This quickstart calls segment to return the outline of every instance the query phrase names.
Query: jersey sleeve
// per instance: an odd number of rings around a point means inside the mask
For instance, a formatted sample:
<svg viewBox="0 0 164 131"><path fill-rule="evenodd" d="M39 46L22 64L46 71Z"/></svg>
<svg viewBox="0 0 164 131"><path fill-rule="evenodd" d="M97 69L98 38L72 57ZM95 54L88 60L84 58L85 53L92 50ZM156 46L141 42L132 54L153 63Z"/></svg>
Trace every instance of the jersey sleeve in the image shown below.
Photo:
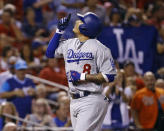
<svg viewBox="0 0 164 131"><path fill-rule="evenodd" d="M0 89L0 93L7 92L9 92L11 90L10 86L8 82L4 82L1 88Z"/></svg>
<svg viewBox="0 0 164 131"><path fill-rule="evenodd" d="M114 75L116 74L116 70L113 58L111 54L111 52L109 48L102 48L104 49L99 49L97 52L97 65L99 72L100 72L104 74L114 74Z"/></svg>
<svg viewBox="0 0 164 131"><path fill-rule="evenodd" d="M65 52L67 48L68 40L64 41L61 41L58 47L55 51L55 58L62 58L64 54L64 52Z"/></svg>

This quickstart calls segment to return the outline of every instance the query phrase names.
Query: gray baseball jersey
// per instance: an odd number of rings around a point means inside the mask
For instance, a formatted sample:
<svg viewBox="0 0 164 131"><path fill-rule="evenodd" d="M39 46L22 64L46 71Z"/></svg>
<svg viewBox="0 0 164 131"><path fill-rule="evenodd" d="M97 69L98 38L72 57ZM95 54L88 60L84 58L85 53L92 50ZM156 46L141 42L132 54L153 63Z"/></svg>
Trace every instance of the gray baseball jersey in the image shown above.
<svg viewBox="0 0 164 131"><path fill-rule="evenodd" d="M110 74L116 74L116 72L113 59L111 53L110 49L105 46L97 40L95 39L90 39L83 43L80 42L78 38L75 38L60 42L59 46L58 47L55 52L55 57L59 57L63 56L65 61L65 68L68 80L69 81L70 80L69 75L71 70L74 70L80 73L97 74L97 73ZM102 85L98 85L96 84L91 82L89 83L80 84L76 86L71 83L73 82L69 82L69 87L71 92L76 92L81 90L81 91L100 92L103 90Z"/></svg>

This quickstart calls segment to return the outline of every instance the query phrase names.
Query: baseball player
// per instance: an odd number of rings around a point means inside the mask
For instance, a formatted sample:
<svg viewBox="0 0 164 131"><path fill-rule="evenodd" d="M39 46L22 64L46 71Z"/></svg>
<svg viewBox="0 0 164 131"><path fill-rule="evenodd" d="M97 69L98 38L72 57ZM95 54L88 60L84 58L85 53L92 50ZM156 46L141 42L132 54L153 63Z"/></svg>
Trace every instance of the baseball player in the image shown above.
<svg viewBox="0 0 164 131"><path fill-rule="evenodd" d="M58 29L53 37L50 41L46 53L47 58L51 58L63 56L65 61L65 66L67 77L69 84L69 91L71 98L70 111L72 124L74 131L100 131L102 123L106 113L108 105L108 101L103 98L105 98L102 94L102 83L107 82L112 82L116 74L114 63L110 50L105 46L95 39L100 32L102 27L102 24L100 20L97 15L91 12L89 12L84 15L78 14L79 20L76 21L73 31L77 38L70 39L61 42L59 41L65 29L68 25L70 19L70 15L67 17L61 19L58 24Z"/></svg>

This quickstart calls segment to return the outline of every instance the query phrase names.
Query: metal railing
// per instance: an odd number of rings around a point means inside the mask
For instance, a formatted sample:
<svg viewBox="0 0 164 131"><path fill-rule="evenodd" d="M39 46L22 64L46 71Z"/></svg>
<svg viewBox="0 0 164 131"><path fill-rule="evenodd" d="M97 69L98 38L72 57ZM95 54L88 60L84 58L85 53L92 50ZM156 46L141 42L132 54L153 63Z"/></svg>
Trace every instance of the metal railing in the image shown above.
<svg viewBox="0 0 164 131"><path fill-rule="evenodd" d="M18 127L18 130L20 130L24 129L30 131L36 131L34 130L45 131L47 130L52 131L73 131L73 128L71 127L52 127L44 126L40 124L26 120L22 118L15 116L5 113L3 113L3 116L13 119L17 121L18 121L32 125L32 127L28 127L22 126Z"/></svg>

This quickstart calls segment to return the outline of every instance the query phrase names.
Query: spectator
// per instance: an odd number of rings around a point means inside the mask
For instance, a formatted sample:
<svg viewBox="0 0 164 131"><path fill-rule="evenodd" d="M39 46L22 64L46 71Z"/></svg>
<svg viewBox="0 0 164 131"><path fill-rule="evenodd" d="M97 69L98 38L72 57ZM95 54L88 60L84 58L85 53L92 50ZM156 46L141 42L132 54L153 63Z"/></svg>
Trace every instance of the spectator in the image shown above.
<svg viewBox="0 0 164 131"><path fill-rule="evenodd" d="M59 68L59 66L58 59L49 59L48 62L48 66L44 68L40 71L39 77L40 77L47 80L58 83L63 85L67 85L67 79L66 77L64 68L61 68L61 64ZM48 98L52 100L55 100L56 102L57 98L58 93L57 92L61 89L57 88L53 88L50 86L46 85L46 89L48 94L49 92Z"/></svg>
<svg viewBox="0 0 164 131"><path fill-rule="evenodd" d="M133 14L128 18L128 22L129 26L135 27L139 27L141 24L139 19L137 15Z"/></svg>
<svg viewBox="0 0 164 131"><path fill-rule="evenodd" d="M8 60L8 67L9 69L4 72L0 73L0 89L2 85L7 79L12 77L15 72L14 68L14 64L16 63L17 58L15 56L11 56Z"/></svg>
<svg viewBox="0 0 164 131"><path fill-rule="evenodd" d="M36 102L38 99L45 99L46 101L47 93L45 85L41 84L40 84L36 86L36 95L32 102L32 112L35 112L35 108ZM50 115L52 115L52 111L50 106L48 105L50 104L47 104L47 108L49 116Z"/></svg>
<svg viewBox="0 0 164 131"><path fill-rule="evenodd" d="M115 26L118 27L116 26L120 27L122 25L121 14L120 10L116 8L113 8L110 15L110 26L114 26L115 28Z"/></svg>
<svg viewBox="0 0 164 131"><path fill-rule="evenodd" d="M60 103L61 103L62 99L63 96L67 96L67 93L64 91L60 91L58 94L57 102Z"/></svg>
<svg viewBox="0 0 164 131"><path fill-rule="evenodd" d="M36 97L37 99L41 98L45 99L47 95L46 86L42 84L40 84L36 86Z"/></svg>
<svg viewBox="0 0 164 131"><path fill-rule="evenodd" d="M142 89L136 92L136 94L135 94L131 104L132 114L133 117L137 128L145 130L155 129L159 131L163 131L164 129L164 127L162 123L164 123L163 118L162 118L164 115L164 90L159 88L156 88L155 85L155 77L153 73L151 72L146 72L144 75L145 88Z"/></svg>
<svg viewBox="0 0 164 131"><path fill-rule="evenodd" d="M161 88L164 89L164 80L162 79L157 79L156 84L155 82L155 87Z"/></svg>
<svg viewBox="0 0 164 131"><path fill-rule="evenodd" d="M17 44L24 40L24 38L21 32L17 26L16 25L14 21L13 14L11 10L3 10L2 19L2 21L0 25L0 34L1 38L3 38L6 42L7 43L13 45L17 47L19 45Z"/></svg>
<svg viewBox="0 0 164 131"><path fill-rule="evenodd" d="M123 87L123 75L122 73L118 71L119 72L114 82L109 85L109 87L106 92L106 96L110 96L108 97L112 98L112 102L109 105L107 113L104 120L103 127L103 131L108 131L110 129L111 131L120 130L126 130L128 128L129 122L129 114L127 106L128 106L128 100L126 96L125 95Z"/></svg>
<svg viewBox="0 0 164 131"><path fill-rule="evenodd" d="M161 68L157 70L157 77L163 79L164 79L164 67L161 67Z"/></svg>
<svg viewBox="0 0 164 131"><path fill-rule="evenodd" d="M106 26L110 26L109 25L110 20L109 17L111 13L112 7L112 3L110 2L105 2L104 5L106 11L105 18L105 22L104 22Z"/></svg>
<svg viewBox="0 0 164 131"><path fill-rule="evenodd" d="M11 122L8 123L4 126L3 131L18 131L17 128L16 124Z"/></svg>
<svg viewBox="0 0 164 131"><path fill-rule="evenodd" d="M5 5L2 11L3 13L3 10L10 10L12 12L13 16L13 18L14 22L19 29L21 28L22 24L21 22L16 19L18 15L16 15L16 8L13 4L9 4L9 3Z"/></svg>
<svg viewBox="0 0 164 131"><path fill-rule="evenodd" d="M69 117L70 112L69 108L70 100L68 97L69 96L64 96L62 97L61 98L61 99L59 103L59 106L56 112L56 117L54 119L54 124L58 127L67 127L71 126L71 121Z"/></svg>
<svg viewBox="0 0 164 131"><path fill-rule="evenodd" d="M33 9L34 8L28 7L26 10L25 14L25 18L24 23L22 29L22 30L27 38L32 39L40 35L44 32L44 29L42 24L36 22L35 19L36 15Z"/></svg>
<svg viewBox="0 0 164 131"><path fill-rule="evenodd" d="M133 96L136 92L137 88L136 87L136 80L134 78L130 77L129 76L126 80L126 86L124 91L126 96L129 100L131 100Z"/></svg>
<svg viewBox="0 0 164 131"><path fill-rule="evenodd" d="M25 119L32 122L39 124L42 126L50 126L50 127L54 126L53 124L53 120L51 116L49 115L48 110L48 104L46 100L42 98L36 100L35 108L33 113L29 115L27 115ZM26 123L24 123L25 126L30 127L34 127L34 125Z"/></svg>
<svg viewBox="0 0 164 131"><path fill-rule="evenodd" d="M3 47L2 56L0 60L0 66L1 64L0 68L1 66L1 70L5 71L8 70L8 64L7 63L9 58L14 54L13 50L11 46L6 46L4 48Z"/></svg>
<svg viewBox="0 0 164 131"><path fill-rule="evenodd" d="M143 13L140 9L136 8L128 8L127 11L127 13L126 13L124 22L130 26L135 27L140 27L141 25L142 23L143 25Z"/></svg>
<svg viewBox="0 0 164 131"><path fill-rule="evenodd" d="M164 5L162 4L158 5L155 5L155 6L152 11L152 17L146 20L145 22L148 24L153 25L158 29L160 29L164 18L163 12L164 10Z"/></svg>
<svg viewBox="0 0 164 131"><path fill-rule="evenodd" d="M164 67L164 60L163 62L164 56L164 25L160 28L159 33L160 35L158 39L157 48L157 52L158 52L157 56L156 60L157 58L156 62L157 60L157 68L161 68Z"/></svg>
<svg viewBox="0 0 164 131"><path fill-rule="evenodd" d="M45 55L44 50L44 49L46 45L46 43L48 39L43 36L40 36L36 38L32 41L32 52L36 60L37 57L37 63L40 63L44 58L44 53Z"/></svg>
<svg viewBox="0 0 164 131"><path fill-rule="evenodd" d="M23 118L25 117L25 115L31 112L31 106L32 98L35 94L34 86L35 88L35 86L32 80L28 78L25 77L26 73L26 70L28 67L26 62L22 60L18 60L15 65L15 69L16 75L9 79L4 83L0 92L0 98L4 98L8 100L7 101L13 102L14 106L15 105L20 117Z"/></svg>
<svg viewBox="0 0 164 131"><path fill-rule="evenodd" d="M14 116L17 116L18 115L15 107L13 103L7 102L5 102L1 104L0 109L0 130L2 130L3 126L9 122L12 122L16 124L16 120L10 118L5 116L4 113Z"/></svg>
<svg viewBox="0 0 164 131"><path fill-rule="evenodd" d="M16 16L15 16L17 20L22 20L23 14L24 13L23 6L23 0L1 0L2 8L5 8L6 5L11 4L15 7L16 11L15 12Z"/></svg>
<svg viewBox="0 0 164 131"><path fill-rule="evenodd" d="M39 75L39 77L44 78L44 79L52 81L60 84L67 85L67 81L65 73L65 70L59 66L58 61L58 59L52 59L50 60L49 58L48 62L48 66L42 69Z"/></svg>
<svg viewBox="0 0 164 131"><path fill-rule="evenodd" d="M39 23L42 23L43 21L42 6L43 6L51 2L53 0L38 0L40 1L36 0L24 0L23 3L24 10L25 10L29 7L33 7L34 11L36 16L35 21Z"/></svg>
<svg viewBox="0 0 164 131"><path fill-rule="evenodd" d="M135 68L135 66L133 62L128 60L126 62L125 60L124 67L125 77L136 77L140 74L136 73Z"/></svg>
<svg viewBox="0 0 164 131"><path fill-rule="evenodd" d="M140 89L144 87L144 83L141 77L135 70L135 66L133 62L128 60L126 61L125 61L123 69L124 69L123 72L124 72L125 82L127 78L130 77L134 79L135 79L136 83L137 87L136 85L137 89Z"/></svg>
<svg viewBox="0 0 164 131"><path fill-rule="evenodd" d="M83 8L82 13L83 14L85 14L87 12L92 12L96 14L97 14L97 17L98 15L103 22L105 21L105 8L102 6L98 4L98 0L87 0L87 6Z"/></svg>
<svg viewBox="0 0 164 131"><path fill-rule="evenodd" d="M24 45L21 50L20 53L21 58L25 60L29 66L38 66L40 64L40 60L38 58L34 57L32 49L30 46L31 45L25 44Z"/></svg>
<svg viewBox="0 0 164 131"><path fill-rule="evenodd" d="M0 73L0 91L1 89L1 88L3 84L6 80L10 78L15 74L14 65L16 62L17 58L15 56L11 56L8 61L8 67L9 69L4 72ZM6 100L4 99L0 99L0 103L1 103Z"/></svg>

